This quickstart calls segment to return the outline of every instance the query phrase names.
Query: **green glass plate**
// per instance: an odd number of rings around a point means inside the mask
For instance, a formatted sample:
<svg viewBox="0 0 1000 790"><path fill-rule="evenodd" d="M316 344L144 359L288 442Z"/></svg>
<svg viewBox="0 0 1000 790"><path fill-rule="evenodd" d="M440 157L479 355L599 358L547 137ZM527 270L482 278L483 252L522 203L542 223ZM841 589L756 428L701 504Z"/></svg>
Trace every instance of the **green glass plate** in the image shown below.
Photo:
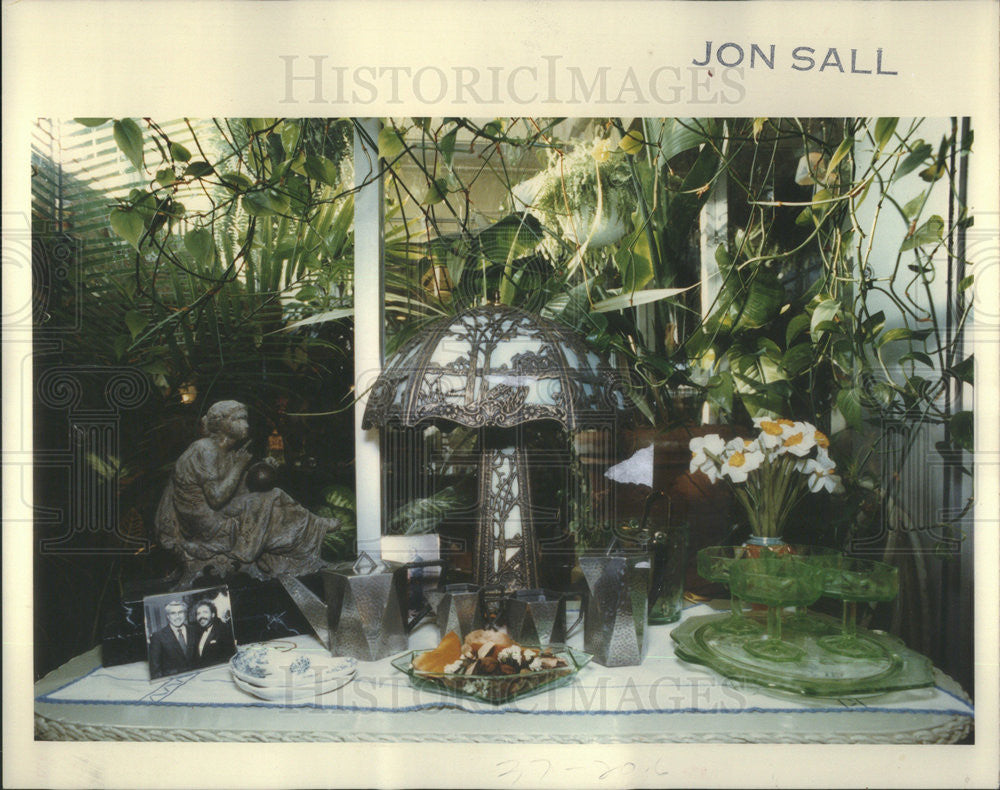
<svg viewBox="0 0 1000 790"><path fill-rule="evenodd" d="M841 632L839 621L809 612L810 627L796 628L791 617L783 628L783 638L802 649L805 657L798 661L778 662L756 657L745 649L744 644L749 640L759 638L759 634L742 634L729 632L720 627L729 619L728 613L693 617L671 631L677 657L707 666L729 678L762 686L812 696L837 697L888 692L934 685L931 660L909 649L897 639L887 634L858 629L858 637L872 648L872 656L859 659L841 656L824 649L820 643L821 637Z"/></svg>
<svg viewBox="0 0 1000 790"><path fill-rule="evenodd" d="M497 705L510 702L567 684L593 658L591 654L568 647L552 648L555 655L567 660L567 666L516 675L473 675L419 672L412 667L414 657L428 651L410 651L392 660L391 665L408 676L415 687L453 696L476 700Z"/></svg>

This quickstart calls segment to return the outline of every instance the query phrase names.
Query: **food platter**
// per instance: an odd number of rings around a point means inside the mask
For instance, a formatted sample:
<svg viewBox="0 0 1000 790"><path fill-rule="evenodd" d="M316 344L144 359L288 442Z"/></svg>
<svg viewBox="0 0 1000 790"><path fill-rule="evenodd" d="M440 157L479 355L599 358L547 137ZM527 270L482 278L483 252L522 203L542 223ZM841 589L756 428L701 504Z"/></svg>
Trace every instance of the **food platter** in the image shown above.
<svg viewBox="0 0 1000 790"><path fill-rule="evenodd" d="M439 693L498 705L511 702L543 691L547 691L567 684L592 660L593 655L568 647L552 648L552 654L566 663L562 666L512 674L492 675L420 671L413 666L413 662L421 655L431 651L410 651L392 660L391 665L408 676L415 687ZM542 651L539 647L524 646L523 649Z"/></svg>

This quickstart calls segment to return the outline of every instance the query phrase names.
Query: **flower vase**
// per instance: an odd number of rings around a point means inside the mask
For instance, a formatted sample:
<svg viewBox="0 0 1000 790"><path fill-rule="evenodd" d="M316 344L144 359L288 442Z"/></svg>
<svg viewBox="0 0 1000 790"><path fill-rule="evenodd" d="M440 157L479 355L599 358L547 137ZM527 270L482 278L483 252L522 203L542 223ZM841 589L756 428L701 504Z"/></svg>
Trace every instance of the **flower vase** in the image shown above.
<svg viewBox="0 0 1000 790"><path fill-rule="evenodd" d="M780 537L768 537L756 535L751 535L742 545L745 557L758 558L766 550L779 555L787 554L793 552L793 548Z"/></svg>

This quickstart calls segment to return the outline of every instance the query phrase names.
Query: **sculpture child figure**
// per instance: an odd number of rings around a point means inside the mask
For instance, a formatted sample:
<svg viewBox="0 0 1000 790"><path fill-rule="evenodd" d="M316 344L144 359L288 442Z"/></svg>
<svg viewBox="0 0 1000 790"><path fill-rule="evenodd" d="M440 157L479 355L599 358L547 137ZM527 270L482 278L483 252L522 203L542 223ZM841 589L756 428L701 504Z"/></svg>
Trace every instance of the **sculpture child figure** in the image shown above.
<svg viewBox="0 0 1000 790"><path fill-rule="evenodd" d="M339 521L318 516L308 511L282 490L250 491L246 484L246 471L251 459L247 439L249 430L246 407L237 401L221 401L212 405L202 419L202 430L207 435L191 444L179 458L159 504L155 524L160 544L180 555L183 568L179 586L188 587L203 570L212 569L222 577L239 570L262 580L284 573L305 574L321 568L320 547L326 533L339 526Z"/></svg>

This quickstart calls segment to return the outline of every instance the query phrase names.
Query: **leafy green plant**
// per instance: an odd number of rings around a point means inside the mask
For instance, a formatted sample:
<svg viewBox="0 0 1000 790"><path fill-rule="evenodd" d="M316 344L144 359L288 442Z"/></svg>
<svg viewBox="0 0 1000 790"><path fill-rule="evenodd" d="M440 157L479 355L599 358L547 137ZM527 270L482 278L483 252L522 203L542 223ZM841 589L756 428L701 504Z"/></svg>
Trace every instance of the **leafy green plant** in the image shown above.
<svg viewBox="0 0 1000 790"><path fill-rule="evenodd" d="M390 532L411 535L435 532L449 515L463 505L462 499L453 485L437 490L427 497L416 498L401 505L388 519L387 527Z"/></svg>
<svg viewBox="0 0 1000 790"><path fill-rule="evenodd" d="M145 372L156 387L141 411L122 420L122 458L90 458L91 466L106 476L120 468L118 479L123 506L136 506L146 535L168 467L197 430L198 407L222 398L239 398L252 407L256 453L264 452L263 438L273 431L282 433L289 462L306 458L327 476L306 475L298 496L311 506L318 502L321 486L341 477L347 461L327 435L342 431L335 416L313 421L309 431L295 412L342 410L351 404L353 267L352 124L335 119L241 119L173 120L96 118L62 125L68 139L106 140L110 148L75 146L74 175L61 176L63 215L71 217L62 236L40 235L41 248L68 238L81 248L72 273L79 287L54 293L48 304L58 326L79 322L79 332L64 334L60 361L97 369L129 366ZM337 320L280 331L317 313L336 311ZM59 218L47 204L35 206L39 228Z"/></svg>
<svg viewBox="0 0 1000 790"><path fill-rule="evenodd" d="M324 504L317 509L317 515L329 518L335 518L340 522L337 530L327 533L322 544L322 554L324 559L333 562L349 559L355 556L357 532L356 515L357 510L355 493L352 488L342 485L334 485L326 488L322 493Z"/></svg>
<svg viewBox="0 0 1000 790"><path fill-rule="evenodd" d="M196 132L191 122L184 142L175 139L155 121L114 120L115 141L133 167L148 179L144 187L133 189L110 210L110 227L135 250L126 292L131 302L114 342L117 360L142 365L164 390L174 390L186 380L210 381L223 367L228 377L260 377L279 390L309 362L311 349L324 344L322 338L306 333L274 335L291 320L350 304L352 273L351 259L353 211L350 191L341 185L350 179L349 124L330 120L258 119L217 120ZM338 346L326 344L324 352L344 353Z"/></svg>
<svg viewBox="0 0 1000 790"><path fill-rule="evenodd" d="M387 253L387 311L397 312L402 340L432 317L489 301L522 305L574 327L600 349L617 351L637 382L633 400L652 423L669 420L673 403L664 390L688 362L678 352L679 342L701 318L696 303L700 269L691 234L712 183L720 171L720 156L704 141L722 130L714 121L639 120L627 130L617 119L595 119L583 125L552 119L497 119L484 123L448 118L388 120L378 142L387 163L389 207L408 231L397 253ZM499 217L483 209L476 197L486 193L502 207ZM475 168L457 159L463 145L478 153ZM398 342L391 334L390 349Z"/></svg>
<svg viewBox="0 0 1000 790"><path fill-rule="evenodd" d="M846 508L833 542L880 527L863 513L894 497L879 469L886 435L903 436L896 463L903 463L920 431L934 425L945 426L944 452L972 449L971 412L954 408L954 394L972 383L973 359L963 355L963 333L971 303L966 292L973 280L962 275L966 263L953 257L954 237L971 222L958 198L961 161L970 152L971 134L958 135L957 124L933 146L921 137L922 120L850 119L836 123L762 119L756 140L749 119L739 135L754 142L754 162L766 162L760 173L729 164L729 184L738 183L749 209L744 221L715 253L723 282L713 311L687 342L685 350L693 360L692 377L723 419L743 423L760 414L812 420L832 434L835 451L845 460L847 495L859 508ZM938 191L955 206L951 221L926 211ZM780 158L801 156L797 186L786 163L782 193ZM953 279L948 303L941 284L948 277Z"/></svg>
<svg viewBox="0 0 1000 790"><path fill-rule="evenodd" d="M964 155L969 145L946 136L935 149L918 137L919 121L905 130L897 128L897 119L854 119L844 123L841 139L826 142L801 131L803 145L814 147L824 168L823 182L812 181L810 199L797 201L764 200L758 192L747 196L755 210L745 228L736 231L732 244L719 249L716 256L724 281L718 306L692 344L693 354L710 347L714 353L714 392L718 406L731 413L737 401L750 415L796 413L835 419L837 426L860 429L866 411L881 420L911 418L917 410L923 422L951 420L940 397L954 378L971 383L971 359L958 358L969 302L960 295L972 282L970 278L958 283L958 307L953 327L946 332L932 288L941 275L937 260L947 253L946 222L938 215L921 215L935 185L949 170L940 166L946 151L953 145ZM919 167L926 186L915 196L898 196L900 178ZM794 210L796 231L782 238L776 229L778 208ZM904 221L902 231L884 230L885 213L895 210ZM969 222L962 206L948 233L955 234ZM798 284L786 285L790 268L808 272ZM866 202L873 205L868 227L862 228L860 216ZM898 233L892 262L883 260ZM957 174L952 172L946 188L953 192ZM873 255L882 257L875 269ZM788 124L802 130L801 121Z"/></svg>

